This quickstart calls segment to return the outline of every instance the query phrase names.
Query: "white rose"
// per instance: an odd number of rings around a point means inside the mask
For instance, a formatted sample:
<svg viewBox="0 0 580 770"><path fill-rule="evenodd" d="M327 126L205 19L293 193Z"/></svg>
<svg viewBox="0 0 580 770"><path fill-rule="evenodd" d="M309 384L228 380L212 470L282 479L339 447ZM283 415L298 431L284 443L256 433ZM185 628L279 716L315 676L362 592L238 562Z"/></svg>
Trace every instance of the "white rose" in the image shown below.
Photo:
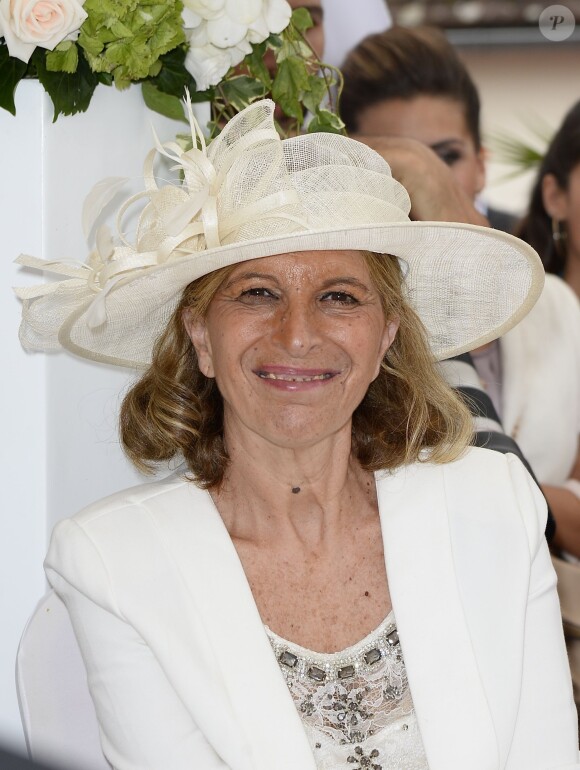
<svg viewBox="0 0 580 770"><path fill-rule="evenodd" d="M184 4L184 10L188 10L197 16L203 19L212 19L222 14L226 0L183 0Z"/></svg>
<svg viewBox="0 0 580 770"><path fill-rule="evenodd" d="M286 0L248 0L244 3L238 4L238 0L226 0L226 11L231 19L246 25L247 29L245 37L251 43L260 43L272 33L278 34L288 25L292 13L292 9Z"/></svg>
<svg viewBox="0 0 580 770"><path fill-rule="evenodd" d="M227 48L238 45L246 37L247 29L247 25L241 24L235 21L225 14L217 18L207 21L207 32L209 41L214 45L221 48Z"/></svg>
<svg viewBox="0 0 580 770"><path fill-rule="evenodd" d="M292 13L292 9L287 0L264 0L262 13L264 14L265 21L270 33L277 34L281 33L289 24Z"/></svg>
<svg viewBox="0 0 580 770"><path fill-rule="evenodd" d="M263 0L226 0L225 5L225 13L234 21L247 27L262 13Z"/></svg>
<svg viewBox="0 0 580 770"><path fill-rule="evenodd" d="M0 27L11 56L27 62L37 46L51 50L62 41L66 39L75 39L79 29L87 15L83 8L84 0L0 0Z"/></svg>
<svg viewBox="0 0 580 770"><path fill-rule="evenodd" d="M183 14L189 45L185 66L195 79L199 90L204 90L219 83L230 68L240 63L251 50L250 43L259 43L266 39L270 33L279 33L288 25L292 11L287 0L184 0L187 6Z"/></svg>
<svg viewBox="0 0 580 770"><path fill-rule="evenodd" d="M198 91L203 91L211 86L219 84L230 68L240 63L246 54L237 47L222 49L209 43L203 46L189 47L185 62L185 67L195 79Z"/></svg>
<svg viewBox="0 0 580 770"><path fill-rule="evenodd" d="M186 30L195 28L199 26L203 20L202 17L195 13L189 8L184 5L182 12L182 17L183 25Z"/></svg>

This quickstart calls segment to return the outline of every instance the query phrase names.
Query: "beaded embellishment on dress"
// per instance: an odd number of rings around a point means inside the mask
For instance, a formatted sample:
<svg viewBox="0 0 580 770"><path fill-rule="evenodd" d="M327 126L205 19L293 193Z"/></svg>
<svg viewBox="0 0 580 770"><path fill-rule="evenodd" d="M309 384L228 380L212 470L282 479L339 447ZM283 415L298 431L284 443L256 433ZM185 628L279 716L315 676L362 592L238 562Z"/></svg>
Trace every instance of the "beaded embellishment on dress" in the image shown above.
<svg viewBox="0 0 580 770"><path fill-rule="evenodd" d="M319 770L429 770L414 712L403 657L392 611L379 627L357 644L337 653L316 653L282 639L267 628L267 633L282 672L306 730Z"/></svg>

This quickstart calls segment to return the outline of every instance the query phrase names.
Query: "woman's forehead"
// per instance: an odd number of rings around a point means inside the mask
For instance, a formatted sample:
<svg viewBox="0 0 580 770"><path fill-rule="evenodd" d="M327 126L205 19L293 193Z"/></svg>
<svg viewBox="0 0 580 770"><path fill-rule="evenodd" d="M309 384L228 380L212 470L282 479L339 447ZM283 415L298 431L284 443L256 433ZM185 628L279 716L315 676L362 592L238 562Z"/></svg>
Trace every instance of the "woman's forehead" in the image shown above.
<svg viewBox="0 0 580 770"><path fill-rule="evenodd" d="M312 278L321 277L329 277L335 274L351 274L357 278L369 276L368 268L362 252L354 250L330 250L326 251L308 251L292 252L245 261L237 265L229 277L230 281L245 277L286 275L303 276Z"/></svg>

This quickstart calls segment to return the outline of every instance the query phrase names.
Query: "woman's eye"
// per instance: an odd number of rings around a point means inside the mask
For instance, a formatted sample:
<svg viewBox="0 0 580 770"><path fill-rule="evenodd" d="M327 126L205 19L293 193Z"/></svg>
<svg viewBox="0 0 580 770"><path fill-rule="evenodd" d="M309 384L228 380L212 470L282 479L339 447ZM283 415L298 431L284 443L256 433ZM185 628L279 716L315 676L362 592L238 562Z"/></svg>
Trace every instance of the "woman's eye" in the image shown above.
<svg viewBox="0 0 580 770"><path fill-rule="evenodd" d="M461 153L457 150L449 150L447 151L441 151L437 153L442 161L448 166L452 166L462 158Z"/></svg>
<svg viewBox="0 0 580 770"><path fill-rule="evenodd" d="M332 291L334 292L329 292L323 295L321 299L326 302L328 302L340 305L351 305L358 304L358 300L350 294L345 292L337 291Z"/></svg>
<svg viewBox="0 0 580 770"><path fill-rule="evenodd" d="M256 299L275 299L276 295L272 292L264 287L252 287L241 292L240 298L249 300Z"/></svg>

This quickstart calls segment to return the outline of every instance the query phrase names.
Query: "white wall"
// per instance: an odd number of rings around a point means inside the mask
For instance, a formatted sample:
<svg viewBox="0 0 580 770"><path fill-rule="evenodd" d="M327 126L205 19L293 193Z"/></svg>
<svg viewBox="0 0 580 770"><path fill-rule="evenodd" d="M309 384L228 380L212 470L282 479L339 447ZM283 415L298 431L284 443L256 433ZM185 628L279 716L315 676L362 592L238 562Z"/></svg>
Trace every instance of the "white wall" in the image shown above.
<svg viewBox="0 0 580 770"><path fill-rule="evenodd" d="M141 166L146 153L152 146L151 122L162 140L171 139L186 126L150 113L144 106L137 86L126 92L99 87L87 114L60 119L52 125L52 105L36 81L24 81L17 89L17 117L0 110L0 186L2 243L0 311L3 331L2 422L2 492L0 515L0 742L22 746L22 735L14 685L14 663L18 641L27 618L46 589L41 565L53 523L104 495L141 480L122 455L117 439L116 418L119 396L132 376L127 371L90 363L67 354L25 354L16 339L21 307L9 287L40 282L41 276L18 268L12 262L21 251L48 259L69 258L84 261L88 252L81 230L82 201L94 183L109 175L131 177L133 189L141 189Z"/></svg>
<svg viewBox="0 0 580 770"><path fill-rule="evenodd" d="M44 386L47 359L23 356L16 333L20 311L19 305L10 288L15 282L12 261L21 249L40 254L42 243L42 227L34 215L42 205L42 186L34 183L38 178L37 169L41 167L41 126L39 118L40 105L31 103L28 109L29 119L25 121L0 120L1 156L0 186L2 246L0 293L1 300L3 370L0 421L3 426L1 448L2 479L0 505L0 616L2 620L0 636L0 742L20 742L20 733L14 679L14 658L19 635L32 608L44 589L42 558L46 540L46 390ZM25 153L14 151L18 147L27 148Z"/></svg>

